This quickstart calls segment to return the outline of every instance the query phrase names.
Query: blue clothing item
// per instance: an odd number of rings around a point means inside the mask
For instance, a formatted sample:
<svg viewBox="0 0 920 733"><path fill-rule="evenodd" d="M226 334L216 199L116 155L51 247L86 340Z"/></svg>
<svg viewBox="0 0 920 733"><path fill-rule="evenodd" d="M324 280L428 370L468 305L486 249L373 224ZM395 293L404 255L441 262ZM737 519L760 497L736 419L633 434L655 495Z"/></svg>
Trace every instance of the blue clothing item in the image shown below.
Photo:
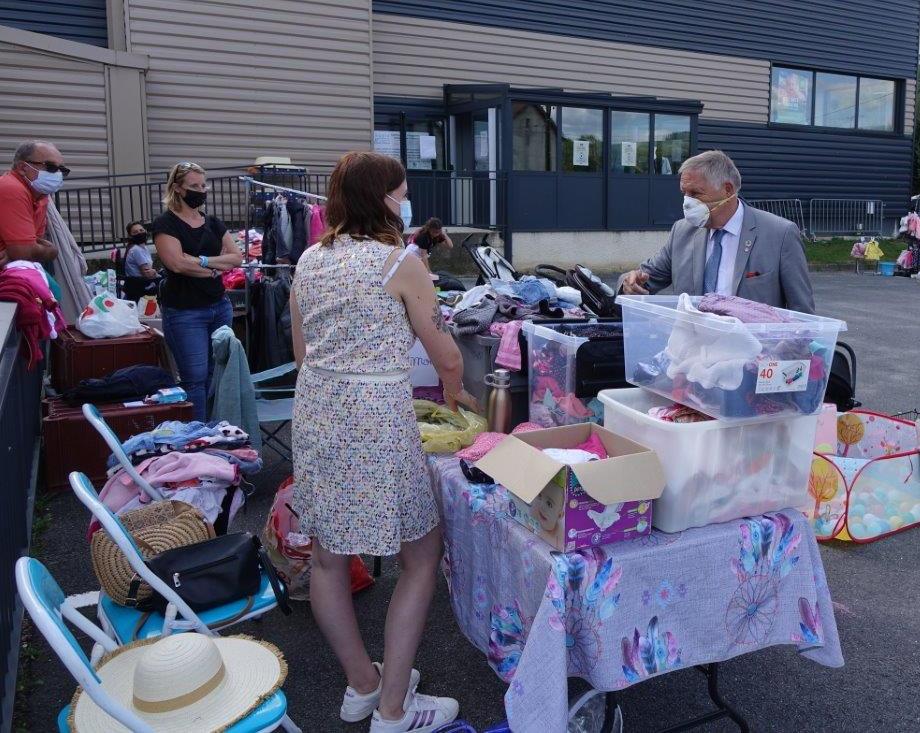
<svg viewBox="0 0 920 733"><path fill-rule="evenodd" d="M203 451L204 453L222 458L234 465L239 466L241 472L245 475L251 475L259 472L263 466L263 461L261 456L254 461L247 461L232 453L226 450L208 448Z"/></svg>
<svg viewBox="0 0 920 733"><path fill-rule="evenodd" d="M260 426L255 392L245 351L242 345L230 327L224 325L211 335L212 355L215 365L211 388L212 405L210 416L212 420L224 420L240 427L249 434L252 446L255 450L260 450L262 446Z"/></svg>
<svg viewBox="0 0 920 733"><path fill-rule="evenodd" d="M186 423L179 421L165 421L150 431L129 437L122 445L124 451L129 456L140 451L145 451L154 454L160 446L169 446L179 449L196 439L220 435L221 432L216 423L207 424L196 421ZM108 466L113 467L117 462L114 456L109 456Z"/></svg>
<svg viewBox="0 0 920 733"><path fill-rule="evenodd" d="M126 277L143 277L143 273L141 268L145 266L152 267L153 261L150 253L145 245L134 245L129 250L125 258L124 269Z"/></svg>
<svg viewBox="0 0 920 733"><path fill-rule="evenodd" d="M555 300L555 287L550 283L532 276L524 276L519 281L509 282L497 279L490 279L490 285L499 294L515 298L529 305L536 305L543 300Z"/></svg>
<svg viewBox="0 0 920 733"><path fill-rule="evenodd" d="M211 349L210 337L219 327L232 325L232 307L228 299L225 297L213 305L197 308L182 308L162 307L163 329L166 340L177 364L182 385L194 406L194 418L202 422L207 417L207 397L214 366Z"/></svg>

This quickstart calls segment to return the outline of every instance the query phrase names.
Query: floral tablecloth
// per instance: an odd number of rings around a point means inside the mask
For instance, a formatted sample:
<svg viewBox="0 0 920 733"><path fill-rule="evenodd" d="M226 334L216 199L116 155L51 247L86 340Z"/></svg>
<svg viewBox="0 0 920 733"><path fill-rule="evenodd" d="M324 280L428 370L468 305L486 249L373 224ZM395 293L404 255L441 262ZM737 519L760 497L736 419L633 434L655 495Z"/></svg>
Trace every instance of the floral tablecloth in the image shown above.
<svg viewBox="0 0 920 733"><path fill-rule="evenodd" d="M695 665L720 661L773 645L793 644L807 657L826 666L842 666L843 660L824 570L812 529L801 513L791 510L670 534L654 531L650 536L566 554L555 551L508 515L508 498L501 486L468 483L455 459L439 457L430 461L437 498L442 512L446 551L444 564L454 613L466 637L485 654L499 677L510 684L504 702L512 729L521 733L567 730L567 676L582 677L599 690L619 690L652 676Z"/></svg>

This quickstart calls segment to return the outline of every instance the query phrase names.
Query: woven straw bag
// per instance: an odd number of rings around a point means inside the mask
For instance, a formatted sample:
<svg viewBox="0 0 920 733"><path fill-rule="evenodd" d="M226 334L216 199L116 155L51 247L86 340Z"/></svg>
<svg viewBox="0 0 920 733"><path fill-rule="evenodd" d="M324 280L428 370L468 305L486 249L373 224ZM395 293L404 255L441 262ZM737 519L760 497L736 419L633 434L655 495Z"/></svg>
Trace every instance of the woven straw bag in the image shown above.
<svg viewBox="0 0 920 733"><path fill-rule="evenodd" d="M214 528L195 507L181 501L165 500L126 513L118 518L134 539L146 559L167 550L200 542L215 537ZM91 556L93 568L102 590L118 604L126 605L129 588L136 575L121 550L103 528L93 534L91 542ZM141 582L137 595L138 602L151 598L153 591L146 582Z"/></svg>

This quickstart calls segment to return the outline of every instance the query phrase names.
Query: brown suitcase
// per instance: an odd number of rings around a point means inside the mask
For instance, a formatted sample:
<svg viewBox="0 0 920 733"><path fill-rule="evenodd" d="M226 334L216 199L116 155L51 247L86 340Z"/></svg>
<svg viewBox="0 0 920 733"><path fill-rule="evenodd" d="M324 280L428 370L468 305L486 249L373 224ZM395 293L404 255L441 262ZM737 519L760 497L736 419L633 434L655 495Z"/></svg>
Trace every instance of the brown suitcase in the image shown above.
<svg viewBox="0 0 920 733"><path fill-rule="evenodd" d="M53 491L69 488L68 476L71 471L80 471L86 474L97 488L101 488L106 479L106 463L111 452L103 439L84 417L81 408L68 406L59 398L47 398L43 404L43 413L47 415L43 420L45 483L46 490ZM156 425L168 420L193 421L193 406L189 401L166 405L146 405L142 407L128 408L119 403L97 406L104 419L122 442L133 435L152 430Z"/></svg>
<svg viewBox="0 0 920 733"><path fill-rule="evenodd" d="M69 327L50 343L51 383L59 393L77 386L83 379L102 378L121 368L137 365L152 365L170 369L164 340L161 334L147 327L140 333L115 338L93 339L87 337L74 327Z"/></svg>

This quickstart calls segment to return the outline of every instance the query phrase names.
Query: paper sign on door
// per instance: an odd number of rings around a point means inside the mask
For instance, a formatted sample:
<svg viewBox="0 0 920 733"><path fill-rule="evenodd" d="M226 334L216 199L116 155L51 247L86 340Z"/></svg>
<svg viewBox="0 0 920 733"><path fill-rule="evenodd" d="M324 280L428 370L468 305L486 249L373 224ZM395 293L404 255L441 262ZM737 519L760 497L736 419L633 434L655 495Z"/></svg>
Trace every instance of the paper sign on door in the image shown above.
<svg viewBox="0 0 920 733"><path fill-rule="evenodd" d="M575 140L573 147L573 166L578 166L585 167L589 165L590 141L586 140Z"/></svg>

